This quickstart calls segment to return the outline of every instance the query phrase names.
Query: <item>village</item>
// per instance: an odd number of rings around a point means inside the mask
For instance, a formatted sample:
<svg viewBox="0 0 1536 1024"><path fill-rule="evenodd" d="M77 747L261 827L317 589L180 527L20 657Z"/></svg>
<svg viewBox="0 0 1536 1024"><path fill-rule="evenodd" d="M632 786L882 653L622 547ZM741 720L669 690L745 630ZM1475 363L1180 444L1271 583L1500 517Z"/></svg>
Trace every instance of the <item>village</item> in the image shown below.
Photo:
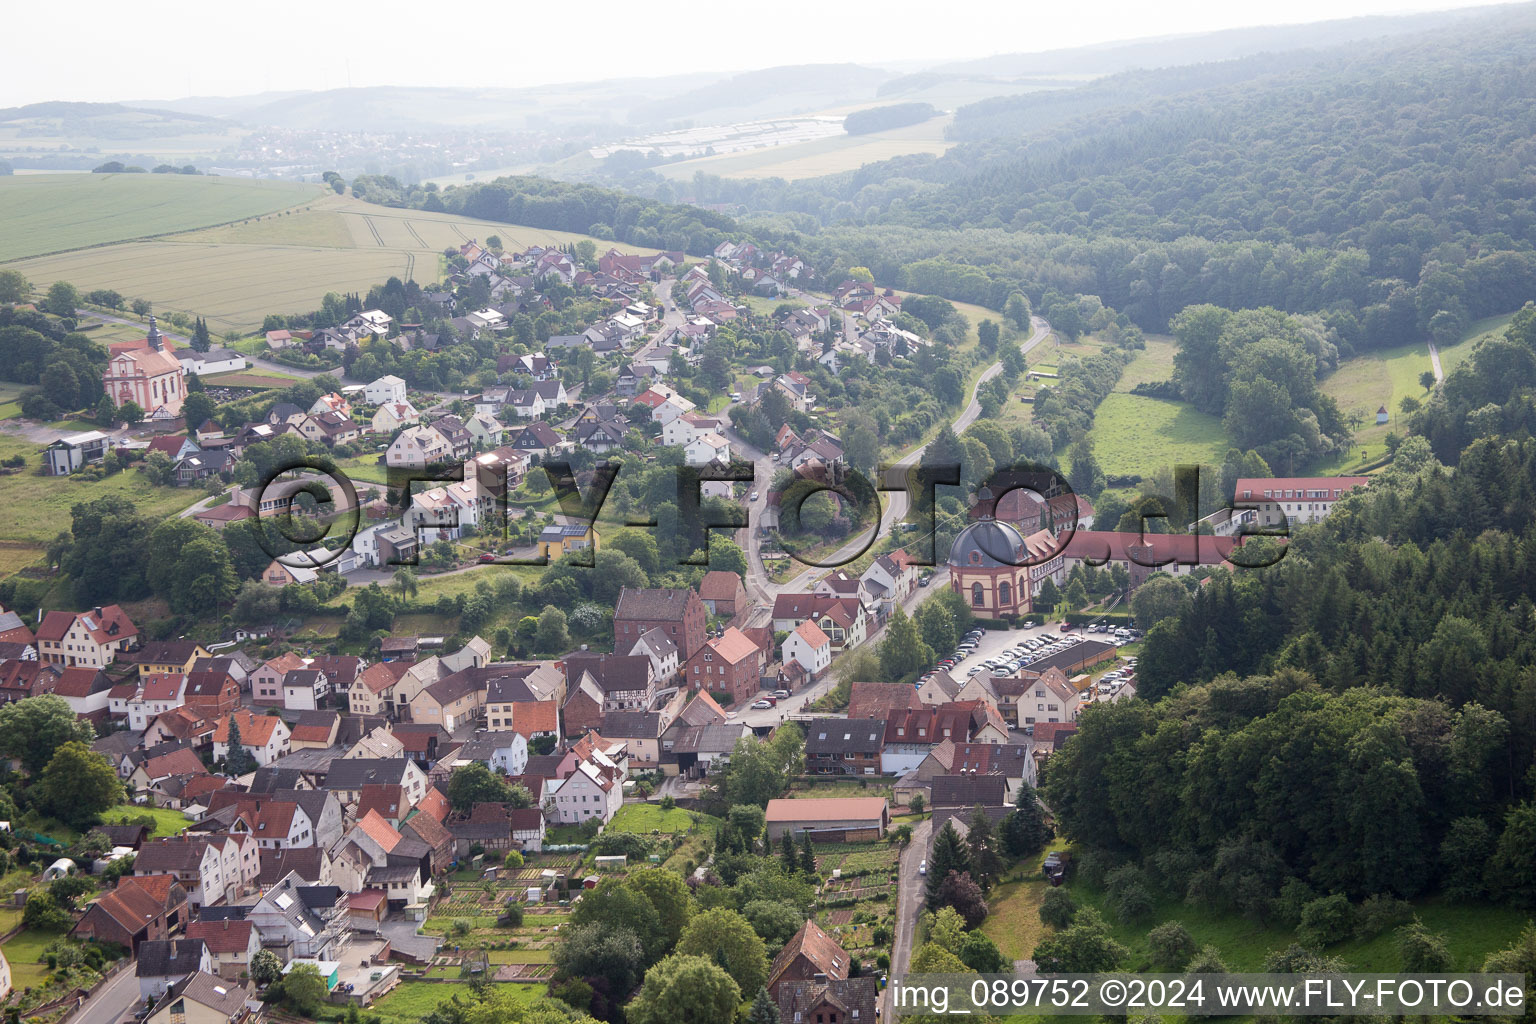
<svg viewBox="0 0 1536 1024"><path fill-rule="evenodd" d="M1316 520L1366 478L1241 478L1229 509L1173 534L1096 528L1093 503L1043 474L1002 474L978 490L933 563L905 535L895 502L870 522L839 495L825 524L780 508L796 489L836 493L858 471L816 376L917 357L935 340L894 291L847 279L818 302L768 309L745 301L803 297L813 275L797 256L728 243L692 266L682 254L578 256L552 247L509 254L471 241L453 253L451 279L412 304L427 324L359 305L335 326L266 330L258 362L346 356L353 373L387 349L404 361L486 345L497 365L477 392L436 388L387 372L354 385L314 372L306 404L217 387L219 375L248 365L241 351L179 347L150 316L143 340L112 343L102 385L123 426L59 436L41 447L43 472L62 477L134 472L207 493L181 516L224 537L272 520L352 521L342 540L270 550L247 586L279 595L416 586L446 572L494 579L505 563L579 569L603 554L638 549L550 498L558 470L586 489L608 459L701 470L701 496L751 513L708 544L740 550L738 565L692 570L687 585L620 585L596 632L529 636L421 635L380 629L365 641L294 639L304 615L241 623L202 640L151 635L119 603L0 616L0 711L40 703L82 725L121 789L94 825L67 839L0 832L0 842L42 870L16 897L18 927L0 943L10 963L9 1003L25 1020L175 1024L187 1017L238 1022L282 1008L306 1018L377 1006L411 1020L466 980L550 992L572 980L556 950L594 895L659 869L697 886L733 884L741 855L779 856L797 886L794 921L762 924L768 968L760 986L786 1021L832 1006L858 1020L877 1016L887 974L907 967L930 861L967 839L982 848L1042 815L1034 796L1043 763L1072 738L1084 708L1135 696L1138 630L1129 599L1150 579L1201 579L1257 528ZM576 334L549 334L539 351L519 340L530 320L575 295L607 311ZM708 368L720 331L771 329L778 355ZM774 787L741 801L731 768L751 751L784 748ZM796 564L782 550L807 537L844 567ZM89 976L67 967L83 950L111 950ZM49 954L24 962L16 955L53 931Z"/></svg>

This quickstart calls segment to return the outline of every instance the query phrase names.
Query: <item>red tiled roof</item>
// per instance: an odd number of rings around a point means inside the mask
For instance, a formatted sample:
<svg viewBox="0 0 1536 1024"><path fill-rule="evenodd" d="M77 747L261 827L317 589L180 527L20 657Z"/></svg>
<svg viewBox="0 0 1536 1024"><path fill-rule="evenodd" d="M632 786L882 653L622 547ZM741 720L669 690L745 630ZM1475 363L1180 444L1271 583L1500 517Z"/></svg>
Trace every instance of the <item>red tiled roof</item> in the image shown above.
<svg viewBox="0 0 1536 1024"><path fill-rule="evenodd" d="M850 696L847 714L848 718L886 718L889 711L903 709L917 709L923 706L915 687L902 683L880 682L852 682L850 689Z"/></svg>
<svg viewBox="0 0 1536 1024"><path fill-rule="evenodd" d="M192 748L181 748L169 753L146 760L141 767L149 779L154 780L179 775L190 775L207 774L207 769Z"/></svg>
<svg viewBox="0 0 1536 1024"><path fill-rule="evenodd" d="M402 838L399 832L375 810L370 810L357 821L357 827L378 844L386 853L392 850L398 845Z"/></svg>
<svg viewBox="0 0 1536 1024"><path fill-rule="evenodd" d="M404 789L397 784L365 784L361 789L357 811L358 817L363 817L372 812L377 812L381 818L392 821L401 819L410 809Z"/></svg>
<svg viewBox="0 0 1536 1024"><path fill-rule="evenodd" d="M417 814L426 814L441 822L445 819L450 809L450 805L442 792L435 787L428 787L427 791L417 805Z"/></svg>
<svg viewBox="0 0 1536 1024"><path fill-rule="evenodd" d="M559 709L556 701L521 701L513 704L513 713L512 728L529 740L538 733L557 733Z"/></svg>
<svg viewBox="0 0 1536 1024"><path fill-rule="evenodd" d="M242 709L220 718L214 736L214 743L227 743L229 739L230 725L231 719L238 723L241 743L245 746L264 746L270 741L275 730L281 719L274 715L255 715L248 710Z"/></svg>
<svg viewBox="0 0 1536 1024"><path fill-rule="evenodd" d="M233 954L245 951L249 948L254 923L248 920L224 920L198 921L188 924L186 934L189 939L201 939L212 954Z"/></svg>

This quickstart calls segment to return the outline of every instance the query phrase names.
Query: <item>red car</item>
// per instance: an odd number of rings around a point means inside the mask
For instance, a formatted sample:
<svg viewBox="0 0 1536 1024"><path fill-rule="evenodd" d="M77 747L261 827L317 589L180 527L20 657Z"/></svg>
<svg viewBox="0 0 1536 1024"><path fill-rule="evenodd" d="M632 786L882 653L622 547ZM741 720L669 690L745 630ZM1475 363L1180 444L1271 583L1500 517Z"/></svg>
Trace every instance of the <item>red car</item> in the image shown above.
<svg viewBox="0 0 1536 1024"><path fill-rule="evenodd" d="M1074 628L1072 624L1068 622L1063 622L1060 627L1060 632L1064 633L1069 632Z"/></svg>
<svg viewBox="0 0 1536 1024"><path fill-rule="evenodd" d="M479 563L490 563L495 562L497 556L493 553L486 552L480 555L478 559Z"/></svg>

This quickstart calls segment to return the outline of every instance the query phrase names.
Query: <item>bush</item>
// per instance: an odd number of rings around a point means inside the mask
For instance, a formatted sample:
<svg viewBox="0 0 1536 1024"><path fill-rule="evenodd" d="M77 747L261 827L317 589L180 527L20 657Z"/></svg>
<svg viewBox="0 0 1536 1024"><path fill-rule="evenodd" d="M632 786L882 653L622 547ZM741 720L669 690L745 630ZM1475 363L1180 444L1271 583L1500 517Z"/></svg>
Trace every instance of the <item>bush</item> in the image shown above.
<svg viewBox="0 0 1536 1024"><path fill-rule="evenodd" d="M1346 896L1337 893L1311 901L1303 908L1297 934L1303 944L1315 948L1320 948L1343 940L1354 934L1359 916L1355 907L1351 905Z"/></svg>
<svg viewBox="0 0 1536 1024"><path fill-rule="evenodd" d="M668 795L663 797L658 803L662 811L672 811L676 806L676 801L672 796Z"/></svg>
<svg viewBox="0 0 1536 1024"><path fill-rule="evenodd" d="M1109 901L1117 919L1124 924L1136 924L1144 921L1151 916L1154 903L1151 893L1141 884L1129 884L1119 888Z"/></svg>
<svg viewBox="0 0 1536 1024"><path fill-rule="evenodd" d="M1039 909L1039 916L1044 923L1058 930L1064 929L1072 923L1077 911L1077 907L1070 894L1065 888L1053 887L1046 892Z"/></svg>
<svg viewBox="0 0 1536 1024"><path fill-rule="evenodd" d="M1197 950L1195 941L1186 928L1179 921L1169 921L1155 927L1148 933L1147 942L1153 965L1161 970L1170 971L1182 970Z"/></svg>
<svg viewBox="0 0 1536 1024"><path fill-rule="evenodd" d="M1366 899L1360 907L1358 933L1359 938L1369 938L1410 922L1414 917L1413 905L1407 901L1396 898L1388 894L1377 894Z"/></svg>

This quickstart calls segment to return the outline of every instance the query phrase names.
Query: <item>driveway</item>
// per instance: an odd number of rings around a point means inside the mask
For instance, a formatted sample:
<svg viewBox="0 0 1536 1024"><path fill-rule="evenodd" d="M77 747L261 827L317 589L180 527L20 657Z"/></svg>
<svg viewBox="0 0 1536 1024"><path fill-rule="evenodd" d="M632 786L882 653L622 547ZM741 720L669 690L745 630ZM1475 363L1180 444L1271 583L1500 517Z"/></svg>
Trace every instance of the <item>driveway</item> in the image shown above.
<svg viewBox="0 0 1536 1024"><path fill-rule="evenodd" d="M926 858L926 851L933 823L928 818L914 827L911 841L902 851L899 861L899 878L896 909L896 924L889 977L893 979L905 978L913 950L913 940L918 919L925 906L926 895L925 878L918 873L919 864ZM881 994L883 1010L881 1020L893 1021L891 998L892 987L888 986Z"/></svg>

